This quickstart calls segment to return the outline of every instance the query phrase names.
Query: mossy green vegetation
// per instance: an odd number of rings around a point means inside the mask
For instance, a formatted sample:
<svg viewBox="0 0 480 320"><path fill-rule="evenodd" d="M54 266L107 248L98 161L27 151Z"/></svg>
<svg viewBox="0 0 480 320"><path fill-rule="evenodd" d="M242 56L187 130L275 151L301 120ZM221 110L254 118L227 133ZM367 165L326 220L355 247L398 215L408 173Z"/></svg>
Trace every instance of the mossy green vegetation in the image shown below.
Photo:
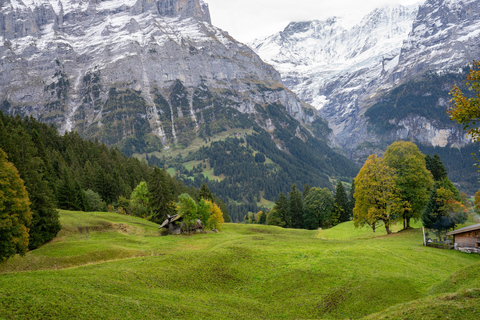
<svg viewBox="0 0 480 320"><path fill-rule="evenodd" d="M136 319L140 318L177 319L298 319L389 318L427 319L478 315L480 297L478 293L480 256L464 254L456 251L423 247L421 229L414 229L367 239L348 222L327 231L334 232L340 237L315 238L317 231L295 230L269 226L255 225L225 224L221 233L198 234L193 236L159 236L156 224L137 218L110 213L92 213L61 211L62 231L52 242L28 253L25 258L16 257L0 265L0 318L61 319Z"/></svg>

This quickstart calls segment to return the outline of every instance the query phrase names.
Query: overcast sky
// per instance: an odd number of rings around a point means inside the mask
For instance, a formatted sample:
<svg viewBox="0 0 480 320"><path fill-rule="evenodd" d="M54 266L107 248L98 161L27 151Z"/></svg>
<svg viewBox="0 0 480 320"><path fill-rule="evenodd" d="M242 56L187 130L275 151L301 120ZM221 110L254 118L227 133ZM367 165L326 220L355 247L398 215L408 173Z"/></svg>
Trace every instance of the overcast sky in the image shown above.
<svg viewBox="0 0 480 320"><path fill-rule="evenodd" d="M333 16L355 15L362 16L374 9L384 5L398 3L406 5L422 2L422 0L304 0L204 0L209 6L213 25L227 31L236 39L243 42L247 42L273 34L283 29L290 21L301 21L317 19L321 20Z"/></svg>

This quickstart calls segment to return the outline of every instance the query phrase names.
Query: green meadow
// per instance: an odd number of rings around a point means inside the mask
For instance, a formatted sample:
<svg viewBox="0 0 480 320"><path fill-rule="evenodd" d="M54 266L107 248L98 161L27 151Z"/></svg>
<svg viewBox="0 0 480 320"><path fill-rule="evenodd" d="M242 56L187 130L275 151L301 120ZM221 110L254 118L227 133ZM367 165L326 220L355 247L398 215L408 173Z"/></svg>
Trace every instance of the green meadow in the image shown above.
<svg viewBox="0 0 480 320"><path fill-rule="evenodd" d="M156 224L137 218L110 213L92 213L61 211L62 230L54 240L22 258L17 256L0 265L0 319L302 319L455 319L461 317L477 318L480 313L480 255L470 255L454 251L423 247L421 228L399 232L386 236L381 227L374 235L369 229L354 229L352 221L328 230L313 231L286 229L269 226L233 224L225 224L219 233L198 234L190 236L161 236Z"/></svg>

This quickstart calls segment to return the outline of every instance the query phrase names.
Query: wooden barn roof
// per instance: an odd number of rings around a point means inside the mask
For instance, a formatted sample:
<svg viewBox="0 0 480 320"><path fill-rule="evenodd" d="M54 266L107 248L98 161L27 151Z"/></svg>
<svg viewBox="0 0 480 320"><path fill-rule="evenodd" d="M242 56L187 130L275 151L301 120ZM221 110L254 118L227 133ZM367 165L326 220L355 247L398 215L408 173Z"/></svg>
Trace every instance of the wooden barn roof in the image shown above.
<svg viewBox="0 0 480 320"><path fill-rule="evenodd" d="M447 235L453 235L468 232L473 231L480 230L480 224L476 224L474 225L473 225L456 230L452 231L447 233Z"/></svg>

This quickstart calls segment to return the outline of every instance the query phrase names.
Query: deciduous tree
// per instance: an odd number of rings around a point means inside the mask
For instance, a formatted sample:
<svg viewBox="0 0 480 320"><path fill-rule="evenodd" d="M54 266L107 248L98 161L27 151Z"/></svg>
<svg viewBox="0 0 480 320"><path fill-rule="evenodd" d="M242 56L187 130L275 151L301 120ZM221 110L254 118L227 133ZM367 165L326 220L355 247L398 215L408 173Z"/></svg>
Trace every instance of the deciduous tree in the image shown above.
<svg viewBox="0 0 480 320"><path fill-rule="evenodd" d="M130 199L130 210L134 216L143 217L141 218L146 218L150 215L148 210L149 206L150 196L149 190L146 182L142 181L135 187L131 194Z"/></svg>
<svg viewBox="0 0 480 320"><path fill-rule="evenodd" d="M89 189L90 190L84 191L84 195L86 200L87 207L86 210L95 212L102 211L103 207L103 203L101 198L99 194Z"/></svg>
<svg viewBox="0 0 480 320"><path fill-rule="evenodd" d="M212 210L212 202L203 198L198 202L197 207L197 211L198 217L201 221L203 230L209 228L209 220Z"/></svg>
<svg viewBox="0 0 480 320"><path fill-rule="evenodd" d="M211 203L212 212L211 213L209 220L209 227L216 230L220 230L222 225L224 222L223 214L219 207L214 203Z"/></svg>
<svg viewBox="0 0 480 320"><path fill-rule="evenodd" d="M480 190L476 192L474 198L474 208L476 213L479 214L480 214Z"/></svg>
<svg viewBox="0 0 480 320"><path fill-rule="evenodd" d="M394 180L396 188L403 203L403 212L404 228L410 228L410 221L412 218L416 220L420 218L425 207L429 199L429 195L433 184L432 174L426 169L425 156L419 150L417 146L412 142L398 141L390 145L386 150L383 161L385 165L395 170Z"/></svg>
<svg viewBox="0 0 480 320"><path fill-rule="evenodd" d="M370 155L355 179L355 206L353 212L355 227L362 226L366 224L372 227L375 233L375 226L380 220L384 223L387 233L391 234L390 226L395 223L398 218L401 214L403 209L403 204L396 188L394 178L395 170L389 167L379 158L375 155Z"/></svg>
<svg viewBox="0 0 480 320"><path fill-rule="evenodd" d="M480 61L473 61L472 67L468 76L466 84L468 89L473 93L474 97L467 97L456 84L450 92L452 96L451 103L451 107L448 111L451 119L461 125L475 141L480 142L480 128L477 124L480 120Z"/></svg>
<svg viewBox="0 0 480 320"><path fill-rule="evenodd" d="M183 219L183 224L189 233L195 225L197 221L198 217L197 210L197 205L190 195L186 193L179 195L178 201L176 207L177 212Z"/></svg>
<svg viewBox="0 0 480 320"><path fill-rule="evenodd" d="M310 192L305 200L305 207L304 216L305 228L312 230L321 227L326 227L330 226L331 222L331 218L334 206L334 199L330 191L326 188L311 188Z"/></svg>
<svg viewBox="0 0 480 320"><path fill-rule="evenodd" d="M23 182L13 164L7 161L7 157L3 150L0 148L0 262L1 262L18 253L24 255L28 248L28 227L31 223L32 213L30 210L30 204L27 192Z"/></svg>
<svg viewBox="0 0 480 320"><path fill-rule="evenodd" d="M273 208L267 215L266 222L267 225L279 226L280 227L285 227L285 222L283 219L282 215Z"/></svg>

